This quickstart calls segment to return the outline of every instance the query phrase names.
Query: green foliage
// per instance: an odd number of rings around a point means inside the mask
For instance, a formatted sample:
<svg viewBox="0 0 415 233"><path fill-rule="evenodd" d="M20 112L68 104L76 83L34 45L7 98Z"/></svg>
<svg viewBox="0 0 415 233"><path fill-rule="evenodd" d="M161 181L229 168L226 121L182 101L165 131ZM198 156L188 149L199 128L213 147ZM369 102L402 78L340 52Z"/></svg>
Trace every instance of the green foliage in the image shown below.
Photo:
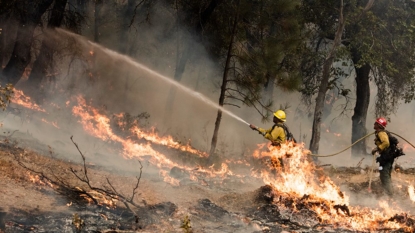
<svg viewBox="0 0 415 233"><path fill-rule="evenodd" d="M182 224L181 224L180 228L182 228L185 233L192 233L193 231L191 226L191 222L189 216L188 218L187 214L183 220Z"/></svg>
<svg viewBox="0 0 415 233"><path fill-rule="evenodd" d="M299 20L297 9L301 1L295 0L241 0L237 1L226 1L221 4L211 22L204 28L209 42L208 49L214 57L218 58L221 62L225 61L232 37L233 43L229 72L230 77L226 84L226 104L235 105L242 103L248 106L256 108L263 117L267 117L268 110L272 112L272 101L263 98L264 84L277 85L288 91L298 90L301 83L301 75L300 71L301 63L301 47L303 42L302 37L302 25ZM236 33L232 36L234 21L237 20Z"/></svg>
<svg viewBox="0 0 415 233"><path fill-rule="evenodd" d="M4 110L5 110L8 104L9 104L14 93L14 89L13 85L9 84L8 84L4 87L3 88L0 84L0 107Z"/></svg>
<svg viewBox="0 0 415 233"><path fill-rule="evenodd" d="M414 75L415 62L414 58L415 50L415 36L414 32L415 18L415 2L406 0L398 1L381 0L375 1L372 7L366 11L363 10L367 1L344 0L344 12L346 24L342 40L343 47L336 56L343 61L354 59L353 67L360 68L365 65L371 65L371 75L378 88L378 92L376 100L376 115L388 115L396 110L401 99L407 102L411 101L414 97L415 84ZM304 0L301 9L304 18L304 22L308 24L310 33L314 38L310 44L317 51L324 53L325 49L320 46L333 39L338 19L338 13L335 9L341 1L333 0ZM305 78L302 93L306 95L313 95L319 83L315 75L319 74L318 70L311 72L303 68ZM313 56L306 57L305 63L321 66L321 60L312 63ZM345 92L342 91L338 93L344 96ZM316 51L315 57L320 57ZM332 76L336 76L333 69Z"/></svg>

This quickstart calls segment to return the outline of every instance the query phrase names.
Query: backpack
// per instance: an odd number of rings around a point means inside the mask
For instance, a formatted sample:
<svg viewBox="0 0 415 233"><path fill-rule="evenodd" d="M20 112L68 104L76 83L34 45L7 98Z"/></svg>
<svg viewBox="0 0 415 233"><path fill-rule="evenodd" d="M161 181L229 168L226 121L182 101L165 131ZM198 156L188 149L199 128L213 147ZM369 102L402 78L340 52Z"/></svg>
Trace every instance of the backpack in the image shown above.
<svg viewBox="0 0 415 233"><path fill-rule="evenodd" d="M285 133L287 142L288 141L293 141L294 143L298 143L297 142L293 135L288 128L288 126L284 124L281 125L281 127L284 129Z"/></svg>
<svg viewBox="0 0 415 233"><path fill-rule="evenodd" d="M280 125L274 124L272 127L271 132L273 131L276 126L282 127L284 130L285 135L286 137L286 141L294 141L292 142L297 143L296 139L294 138L292 133L289 130L287 126L287 125L284 124L284 123ZM271 143L275 146L279 145L279 143L273 142Z"/></svg>
<svg viewBox="0 0 415 233"><path fill-rule="evenodd" d="M388 131L385 130L386 134L387 133L390 145L389 146L388 153L391 159L394 159L406 154L403 153L403 149L398 146L399 142L399 140Z"/></svg>

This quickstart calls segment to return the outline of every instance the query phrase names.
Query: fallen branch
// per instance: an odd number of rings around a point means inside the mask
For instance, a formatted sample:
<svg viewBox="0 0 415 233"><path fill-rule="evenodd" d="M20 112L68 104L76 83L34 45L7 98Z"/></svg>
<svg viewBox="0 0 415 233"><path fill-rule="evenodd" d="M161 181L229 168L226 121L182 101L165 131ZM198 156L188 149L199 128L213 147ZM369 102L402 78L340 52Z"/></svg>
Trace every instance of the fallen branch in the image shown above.
<svg viewBox="0 0 415 233"><path fill-rule="evenodd" d="M38 176L41 181L49 183L55 191L72 199L83 197L84 200L91 200L96 206L101 204L96 195L94 195L91 191L95 192L107 199L116 200L122 202L128 210L134 214L137 220L139 215L130 207L132 206L139 208L140 206L133 201L138 191L139 184L141 179L142 171L143 166L139 160L140 168L139 176L136 176L136 182L133 188L130 196L126 196L120 193L111 182L109 178L105 178L109 187L104 186L102 187L96 187L91 184L91 181L88 175L88 171L86 163L86 158L79 148L77 144L73 141L73 137L71 135L71 139L81 156L83 161L83 173L81 176L78 171L71 166L69 170L78 180L87 185L90 190L86 190L69 182L63 177L56 174L53 168L47 167L41 167L45 170L40 171L28 166L27 163L23 162L20 157L21 154L14 154L14 160L22 167L31 173Z"/></svg>
<svg viewBox="0 0 415 233"><path fill-rule="evenodd" d="M119 193L112 184L108 178L105 179L110 187L111 188L102 187L104 188L95 187L91 185L88 175L88 172L86 164L86 159L82 152L80 151L79 147L76 142L73 141L73 136L70 136L71 140L76 147L82 158L83 162L83 177L79 176L77 172L77 171L72 168L70 168L71 172L82 182L86 184L90 189L95 191L101 194L120 201L124 204L126 208L130 210L136 217L137 219L137 213L133 210L131 209L130 205L131 205L138 208L139 206L133 200L137 192L142 173L142 169L143 167L140 161L139 160L140 166L140 172L139 176L136 177L137 181L132 191L132 194L130 198L127 197Z"/></svg>

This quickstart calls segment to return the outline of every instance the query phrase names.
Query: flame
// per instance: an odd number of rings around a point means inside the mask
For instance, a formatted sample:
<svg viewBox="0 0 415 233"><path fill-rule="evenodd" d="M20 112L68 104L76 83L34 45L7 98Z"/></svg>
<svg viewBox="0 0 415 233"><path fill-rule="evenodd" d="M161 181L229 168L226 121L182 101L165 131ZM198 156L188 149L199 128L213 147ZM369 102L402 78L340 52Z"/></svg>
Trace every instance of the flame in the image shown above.
<svg viewBox="0 0 415 233"><path fill-rule="evenodd" d="M72 112L74 115L79 117L79 121L82 125L85 131L95 137L99 138L104 141L110 141L119 143L123 149L122 155L126 158L143 158L150 155L149 162L162 169L170 169L174 167L177 167L190 173L194 173L196 170L179 164L172 161L163 154L153 149L153 144L166 146L173 149L177 149L201 156L206 156L206 154L190 147L190 145L182 145L179 143L174 141L171 136L165 137L160 137L153 132L155 131L146 132L136 127L131 130L137 137L147 140L147 143L138 143L131 139L125 139L122 137L115 134L112 129L110 123L110 119L105 115L100 113L98 109L92 107L86 104L86 100L82 97L78 95L77 100L79 105L73 107ZM203 173L208 174L213 177L217 176L232 175L226 164L223 163L219 171L215 171L202 169L197 169L197 173ZM167 172L161 172L161 174L164 178L165 181L173 185L178 185L178 181L175 179L169 176Z"/></svg>
<svg viewBox="0 0 415 233"><path fill-rule="evenodd" d="M40 108L37 104L33 103L30 97L24 95L23 91L15 89L14 92L14 94L11 99L11 102L22 106L30 109L42 112L46 112L44 109Z"/></svg>
<svg viewBox="0 0 415 233"><path fill-rule="evenodd" d="M414 202L415 202L415 196L414 187L411 185L409 185L408 188L408 193L411 201Z"/></svg>
<svg viewBox="0 0 415 233"><path fill-rule="evenodd" d="M57 122L50 122L43 118L41 119L43 123L44 122L48 124L50 124L59 129L61 127L59 127Z"/></svg>
<svg viewBox="0 0 415 233"><path fill-rule="evenodd" d="M35 184L44 186L48 186L52 188L54 187L52 183L50 181L42 179L39 175L33 175L29 172L27 172L27 174L29 178L30 181Z"/></svg>
<svg viewBox="0 0 415 233"><path fill-rule="evenodd" d="M178 142L174 141L174 140L171 136L163 137L158 136L155 132L155 128L152 128L151 132L145 132L137 127L134 127L130 130L138 137L136 138L141 138L156 144L162 145L171 148L198 155L202 157L206 157L210 156L205 152L202 152L195 149L191 147L190 142L190 141L185 145L181 144Z"/></svg>
<svg viewBox="0 0 415 233"><path fill-rule="evenodd" d="M382 200L378 204L379 208L375 209L359 206L349 206L349 196L345 193L310 160L309 151L304 148L304 144L291 143L282 144L280 148L271 147L270 144L261 144L252 154L253 158L265 162L265 169L251 169L251 176L262 179L264 183L270 185L279 198L274 198L274 203L279 206L281 210L289 208L284 204L284 200L291 203L289 207L293 211L299 211L305 206L316 213L321 224L329 224L360 231L375 231L379 229L386 229L390 230L399 229L412 233L414 229L402 222L402 218L407 218L407 215L397 216L401 211L396 206ZM72 112L87 133L101 140L119 144L121 149L121 155L129 159L133 158L146 159L160 169L159 173L164 181L175 186L180 185L180 180L169 176L169 169L176 167L188 173L190 180L198 181L203 185L208 185L201 175L205 176L216 177L222 180L229 176L236 177L244 177L233 172L228 165L232 163L240 165L251 166L246 161L240 160L235 161L227 160L221 164L219 170L214 170L213 166L206 168L199 167L191 168L174 162L164 154L154 149L154 145L161 145L173 149L187 152L199 157L207 157L206 153L191 147L190 142L185 145L176 141L170 136L158 136L154 128L147 130L141 129L138 125L129 129L132 136L126 138L114 133L110 118L100 110L88 105L86 100L81 96L77 96L75 102L79 104L72 107ZM15 100L16 103L34 110L45 111L38 106L30 103L30 98L22 98L23 92L15 91L19 94L14 97L18 100L22 99L27 101L19 102ZM99 200L99 194L93 192L89 194L107 206L115 205L114 200ZM411 201L415 202L415 194L413 186L409 186L408 191ZM39 177L34 176L30 178L34 182L42 182ZM116 118L124 117L122 113L115 115ZM69 107L72 101L67 101L65 106ZM341 134L332 133L337 137ZM85 195L84 199L88 199L88 195Z"/></svg>
<svg viewBox="0 0 415 233"><path fill-rule="evenodd" d="M272 170L277 170L278 176L276 176L266 171L262 171L261 176L265 182L277 187L280 192L296 194L300 197L304 195L310 194L320 198L337 202L339 204L344 204L348 203L348 197L341 194L339 189L329 178L324 176L315 179L317 169L311 160L307 159L307 152L309 151L303 149L303 145L298 145L291 143L288 144L283 144L280 149L276 148L268 147L268 150L260 152L258 150L254 152L254 156L260 158L268 157L273 161L278 161L283 160L283 165L272 163L268 164Z"/></svg>
<svg viewBox="0 0 415 233"><path fill-rule="evenodd" d="M98 202L98 205L104 206L108 208L116 208L118 202L117 197L110 197L94 190L88 191L87 192L83 190L83 189L79 187L74 187L77 189L82 192L84 193L80 194L80 197L84 198L89 204L91 204L95 203L94 200Z"/></svg>
<svg viewBox="0 0 415 233"><path fill-rule="evenodd" d="M360 230L365 231L369 230L374 231L377 229L402 229L409 232L413 232L413 229L392 219L394 215L402 213L402 210L398 209L394 206L390 206L386 201L379 201L379 207L383 210L375 210L365 207L358 206L354 207L349 205L349 197L338 188L330 178L321 173L314 164L308 157L309 151L303 148L304 144L295 144L291 143L282 144L280 148L271 147L259 149L254 152L254 156L261 159L267 159L268 170L260 172L260 177L273 188L279 199L273 201L282 208L285 208L283 200L290 199L293 203L294 212L297 205L301 206L305 205L317 213L321 223L326 224L338 225L355 230ZM254 173L251 175L258 175Z"/></svg>

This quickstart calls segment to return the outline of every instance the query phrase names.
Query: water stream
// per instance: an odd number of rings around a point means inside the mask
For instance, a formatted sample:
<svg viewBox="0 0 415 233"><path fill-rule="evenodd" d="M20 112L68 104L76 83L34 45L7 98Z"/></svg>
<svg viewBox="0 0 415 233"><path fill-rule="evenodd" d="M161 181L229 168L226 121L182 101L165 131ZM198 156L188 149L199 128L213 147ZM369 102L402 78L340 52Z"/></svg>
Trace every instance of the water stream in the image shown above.
<svg viewBox="0 0 415 233"><path fill-rule="evenodd" d="M180 89L186 93L202 101L212 107L219 110L237 120L248 125L250 124L244 120L228 110L224 108L218 104L212 101L205 96L200 93L193 90L183 85L171 78L161 74L125 55L121 54L95 43L88 40L88 43L104 52L108 55L116 59L121 60L141 70L143 70L154 76L155 76L170 84L171 84ZM58 31L80 40L87 40L79 35L62 29L55 29Z"/></svg>

